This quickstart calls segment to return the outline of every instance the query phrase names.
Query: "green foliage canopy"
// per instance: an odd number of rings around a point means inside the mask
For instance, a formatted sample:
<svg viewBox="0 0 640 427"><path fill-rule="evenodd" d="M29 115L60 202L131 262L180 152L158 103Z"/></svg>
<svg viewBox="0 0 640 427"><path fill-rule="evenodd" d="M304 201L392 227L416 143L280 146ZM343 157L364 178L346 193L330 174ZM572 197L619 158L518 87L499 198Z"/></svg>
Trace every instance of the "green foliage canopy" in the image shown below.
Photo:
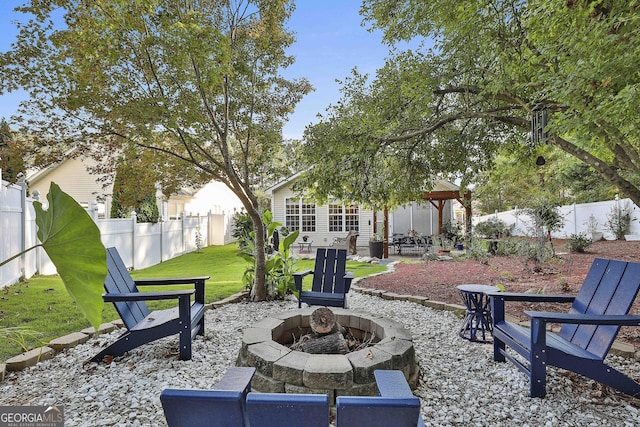
<svg viewBox="0 0 640 427"><path fill-rule="evenodd" d="M125 154L118 163L114 180L111 218L129 218L133 210L137 213L137 222L142 223L146 222L157 223L159 219L159 213L156 195L156 182L153 174L148 174L148 169L153 167L154 162L157 158L154 153L149 151L138 153L138 149L133 145L124 150Z"/></svg>
<svg viewBox="0 0 640 427"><path fill-rule="evenodd" d="M0 119L0 169L2 172L2 179L9 182L14 183L17 181L18 173L26 173L26 168L20 151L20 147L18 141L16 141L12 132L5 118Z"/></svg>
<svg viewBox="0 0 640 427"><path fill-rule="evenodd" d="M387 201L397 197L406 199L417 189L428 187L432 178L438 175L460 178L463 184L473 182L479 173L491 167L495 153L506 150L524 153L533 151L529 133L533 109L544 108L549 116L547 142L585 163L636 203L640 203L640 79L637 66L640 61L640 3L636 0L622 2L613 0L584 1L536 0L465 1L439 0L424 2L409 0L364 0L361 11L372 28L383 30L386 43L414 40L434 40L433 49L425 45L413 51L395 51L370 83L356 71L343 83L343 100L329 108L319 124L308 129L305 157L318 165L307 174L306 185L315 184L317 194L328 194L332 185L341 184L346 194L358 199ZM367 173L381 173L383 183L367 181Z"/></svg>
<svg viewBox="0 0 640 427"><path fill-rule="evenodd" d="M20 111L24 131L49 159L54 159L73 145L91 153L103 164L117 165L115 159L129 143L158 154L157 175L169 183L194 186L215 179L225 183L240 199L253 221L260 248L264 239L258 199L255 192L257 177L278 173L271 167L270 156L280 151L282 125L297 103L311 88L306 79L286 80L278 73L294 61L285 51L295 40L285 25L293 9L292 0L139 0L97 0L88 2L79 0L32 1L18 10L33 15L33 19L19 24L19 35L11 50L0 56L0 93L18 88L28 90L30 98ZM264 255L256 255L257 299L264 299ZM64 26L59 23L59 16L63 16Z"/></svg>

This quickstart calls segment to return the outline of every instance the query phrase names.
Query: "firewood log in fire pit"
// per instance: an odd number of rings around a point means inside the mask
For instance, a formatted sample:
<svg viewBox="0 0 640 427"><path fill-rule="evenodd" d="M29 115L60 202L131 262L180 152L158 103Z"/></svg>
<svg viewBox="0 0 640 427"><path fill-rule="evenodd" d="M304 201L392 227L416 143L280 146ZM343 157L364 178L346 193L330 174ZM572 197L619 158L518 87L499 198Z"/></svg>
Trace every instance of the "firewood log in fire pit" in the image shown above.
<svg viewBox="0 0 640 427"><path fill-rule="evenodd" d="M345 330L336 320L333 312L325 307L321 307L313 311L309 319L309 321L312 333L302 336L298 342L291 346L292 349L299 350L312 354L345 354L349 352L349 346L344 336Z"/></svg>

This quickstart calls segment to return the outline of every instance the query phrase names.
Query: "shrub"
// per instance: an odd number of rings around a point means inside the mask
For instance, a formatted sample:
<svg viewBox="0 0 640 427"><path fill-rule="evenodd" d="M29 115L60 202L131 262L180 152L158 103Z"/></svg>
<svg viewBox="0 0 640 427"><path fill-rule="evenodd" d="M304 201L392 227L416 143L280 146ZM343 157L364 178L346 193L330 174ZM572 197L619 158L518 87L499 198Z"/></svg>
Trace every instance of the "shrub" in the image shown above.
<svg viewBox="0 0 640 427"><path fill-rule="evenodd" d="M531 229L532 233L532 241L522 246L522 252L526 256L528 261L534 261L533 271L538 272L542 271L542 263L555 256L555 252L551 237L551 233L562 228L564 224L564 219L553 202L549 200L538 200L530 207L524 209L524 212L530 216L532 221Z"/></svg>
<svg viewBox="0 0 640 427"><path fill-rule="evenodd" d="M577 252L582 253L592 244L592 240L583 233L577 234L571 234L569 237L566 245L568 250L571 252Z"/></svg>
<svg viewBox="0 0 640 427"><path fill-rule="evenodd" d="M461 235L462 228L460 224L449 221L443 224L443 237L448 240L454 245L459 241L462 240Z"/></svg>
<svg viewBox="0 0 640 427"><path fill-rule="evenodd" d="M607 215L607 220L605 224L605 228L616 236L616 240L623 240L625 235L629 233L631 224L631 209L628 202L623 206L620 206L619 202L616 202L615 206L612 206L610 211Z"/></svg>
<svg viewBox="0 0 640 427"><path fill-rule="evenodd" d="M552 250L549 246L545 244L545 238L535 237L528 239L523 239L518 242L518 254L524 257L525 267L529 269L529 262L533 262L533 268L530 269L535 272L541 272L543 263L551 259L554 255Z"/></svg>
<svg viewBox="0 0 640 427"><path fill-rule="evenodd" d="M470 243L467 247L466 256L472 259L486 263L487 259L487 251L484 244L485 242L478 239L471 239Z"/></svg>
<svg viewBox="0 0 640 427"><path fill-rule="evenodd" d="M514 225L507 226L502 220L495 218L491 218L486 221L476 224L474 230L476 234L484 238L491 239L495 239L510 236L513 229Z"/></svg>
<svg viewBox="0 0 640 427"><path fill-rule="evenodd" d="M519 239L502 239L498 241L496 255L507 256L519 255Z"/></svg>

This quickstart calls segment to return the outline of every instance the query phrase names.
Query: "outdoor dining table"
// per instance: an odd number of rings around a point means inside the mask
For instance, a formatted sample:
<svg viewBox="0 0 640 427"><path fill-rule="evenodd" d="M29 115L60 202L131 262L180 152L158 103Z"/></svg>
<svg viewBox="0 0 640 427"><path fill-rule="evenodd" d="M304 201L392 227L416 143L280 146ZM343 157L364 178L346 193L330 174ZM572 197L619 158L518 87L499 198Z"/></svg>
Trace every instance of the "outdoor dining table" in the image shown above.
<svg viewBox="0 0 640 427"><path fill-rule="evenodd" d="M423 253L427 251L430 243L429 238L420 236L400 235L394 234L392 243L394 248L394 252L396 252L401 256L404 248L405 252L412 252Z"/></svg>

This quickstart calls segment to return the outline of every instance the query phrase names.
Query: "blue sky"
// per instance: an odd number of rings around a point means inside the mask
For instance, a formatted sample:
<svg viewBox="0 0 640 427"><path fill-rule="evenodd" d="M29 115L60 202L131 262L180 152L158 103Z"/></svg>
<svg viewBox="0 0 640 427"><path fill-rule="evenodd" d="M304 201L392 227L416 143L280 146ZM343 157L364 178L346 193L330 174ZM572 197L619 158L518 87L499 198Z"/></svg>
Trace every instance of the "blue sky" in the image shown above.
<svg viewBox="0 0 640 427"><path fill-rule="evenodd" d="M283 133L284 138L301 138L305 127L309 124L317 121L316 114L324 112L328 105L336 103L339 99L339 86L335 79L342 80L349 75L352 68L356 67L363 73L375 74L375 70L383 66L389 48L381 43L382 36L380 32L371 33L361 26L362 18L358 13L361 4L359 0L297 0L296 9L289 23L289 27L296 32L297 41L290 51L296 58L296 63L289 67L284 74L288 77L306 77L315 89L300 102L290 120L285 126ZM18 18L23 19L24 14L14 14L12 10L16 6L22 4L23 0L0 0L0 51L4 52L8 50L17 33L12 21ZM0 95L0 117L8 118L15 113L19 102L25 97L23 92Z"/></svg>

